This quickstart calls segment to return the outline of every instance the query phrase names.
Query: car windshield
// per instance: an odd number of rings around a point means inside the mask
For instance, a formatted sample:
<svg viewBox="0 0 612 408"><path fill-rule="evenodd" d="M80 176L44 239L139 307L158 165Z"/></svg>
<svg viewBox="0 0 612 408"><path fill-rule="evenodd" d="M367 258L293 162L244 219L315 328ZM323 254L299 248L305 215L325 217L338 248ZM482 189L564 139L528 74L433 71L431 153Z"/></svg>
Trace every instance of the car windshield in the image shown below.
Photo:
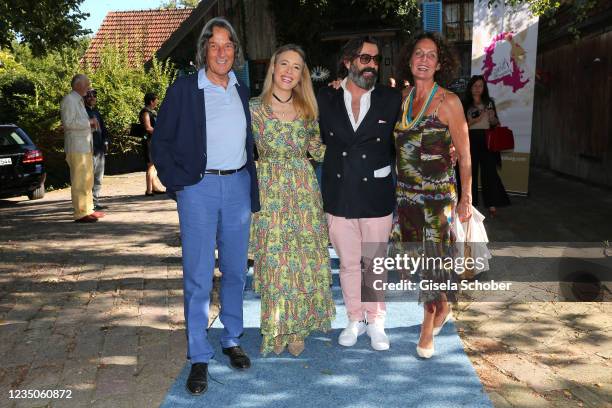
<svg viewBox="0 0 612 408"><path fill-rule="evenodd" d="M24 145L29 144L29 139L28 141L26 136L17 128L0 128L0 147L20 145Z"/></svg>

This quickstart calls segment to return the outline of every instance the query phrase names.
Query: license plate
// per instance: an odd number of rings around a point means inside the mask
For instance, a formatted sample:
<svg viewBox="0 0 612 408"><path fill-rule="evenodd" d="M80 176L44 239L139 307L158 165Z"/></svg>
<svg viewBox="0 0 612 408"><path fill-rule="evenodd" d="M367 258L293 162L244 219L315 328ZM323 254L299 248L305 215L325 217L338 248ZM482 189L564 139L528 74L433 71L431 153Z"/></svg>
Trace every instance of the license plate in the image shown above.
<svg viewBox="0 0 612 408"><path fill-rule="evenodd" d="M7 165L11 165L12 163L12 161L10 157L8 158L0 158L0 166Z"/></svg>

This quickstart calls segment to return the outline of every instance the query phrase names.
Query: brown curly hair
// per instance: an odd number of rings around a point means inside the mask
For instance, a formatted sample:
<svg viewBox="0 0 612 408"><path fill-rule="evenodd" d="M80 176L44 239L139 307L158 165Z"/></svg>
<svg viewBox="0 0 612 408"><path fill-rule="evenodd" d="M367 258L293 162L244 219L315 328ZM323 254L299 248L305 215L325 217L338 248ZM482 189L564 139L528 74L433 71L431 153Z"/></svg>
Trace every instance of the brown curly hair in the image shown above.
<svg viewBox="0 0 612 408"><path fill-rule="evenodd" d="M458 59L455 51L446 41L446 40L437 33L425 32L417 36L409 43L404 46L400 52L400 56L396 71L403 80L408 79L412 85L414 81L409 65L409 62L416 45L420 40L429 39L434 42L438 51L438 62L440 65L440 70L436 71L433 79L442 86L447 86L451 81L455 79L458 71L459 65Z"/></svg>

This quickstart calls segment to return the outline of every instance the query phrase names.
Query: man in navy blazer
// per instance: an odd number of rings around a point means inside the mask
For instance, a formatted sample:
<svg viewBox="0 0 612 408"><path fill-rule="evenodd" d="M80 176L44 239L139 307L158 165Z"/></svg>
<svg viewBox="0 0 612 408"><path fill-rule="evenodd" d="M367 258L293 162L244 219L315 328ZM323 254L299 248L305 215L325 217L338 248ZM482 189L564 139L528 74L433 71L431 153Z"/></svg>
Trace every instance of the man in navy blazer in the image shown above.
<svg viewBox="0 0 612 408"><path fill-rule="evenodd" d="M253 155L254 145L251 129L247 87L238 81L232 69L242 61L238 37L229 22L221 18L214 18L205 25L198 39L197 61L199 69L198 74L180 78L170 86L160 110L152 139L152 157L160 178L171 197L176 198L180 224L183 260L184 306L188 344L188 357L192 364L186 387L195 396L207 391L207 365L215 353L207 338L209 300L215 264L215 248L218 248L219 266L222 273L220 319L224 326L221 342L223 353L229 356L230 364L236 369L248 369L251 361L239 345L243 329L243 296L246 274L251 213L260 210L258 187Z"/></svg>
<svg viewBox="0 0 612 408"><path fill-rule="evenodd" d="M401 94L396 90L377 83L379 65L382 58L378 40L369 36L350 39L342 49L340 61L341 76L345 76L338 89L323 86L318 93L319 122L322 137L327 147L323 165L322 196L328 223L330 240L340 258L340 280L349 323L340 334L338 341L341 346L350 347L355 345L359 336L365 333L369 335L372 348L379 351L388 350L391 345L384 329L386 310L383 291L373 291L371 280L375 275L366 269L362 270L362 262L371 266L371 260L380 256L384 257L387 242L392 226L392 217L395 204L395 186L392 174L394 163L394 140L393 131L401 105ZM362 292L362 283L371 290Z"/></svg>

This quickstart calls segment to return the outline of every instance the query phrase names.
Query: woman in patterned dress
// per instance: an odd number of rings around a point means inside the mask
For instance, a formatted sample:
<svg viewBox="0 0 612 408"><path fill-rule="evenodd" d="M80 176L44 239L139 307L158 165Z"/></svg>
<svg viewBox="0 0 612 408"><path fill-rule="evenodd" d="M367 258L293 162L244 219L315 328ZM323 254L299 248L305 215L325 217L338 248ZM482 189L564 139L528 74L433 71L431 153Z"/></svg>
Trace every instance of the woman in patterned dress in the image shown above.
<svg viewBox="0 0 612 408"><path fill-rule="evenodd" d="M335 305L330 291L331 275L328 247L329 241L320 192L313 168L307 157L308 152L317 162L322 160L326 148L321 143L317 120L318 112L309 72L303 50L295 45L285 45L277 50L271 58L261 96L250 101L254 137L259 156L257 167L262 210L255 214L252 222L251 251L254 256L254 290L261 295L261 330L263 338L261 351L264 355L272 351L279 355L287 347L290 353L297 356L304 350L304 340L312 331L328 331L335 314Z"/></svg>
<svg viewBox="0 0 612 408"><path fill-rule="evenodd" d="M452 69L452 59L445 45L438 36L426 32L416 38L415 42L407 49L410 82L414 84L402 104L402 115L395 128L398 177L396 195L398 206L398 222L395 227L393 240L405 243L414 243L421 247L425 257L451 257L450 246L453 241L450 226L454 216L463 221L471 217L471 167L468 130L460 100L456 95L435 83ZM433 337L450 317L449 300L454 301L454 292L450 290L420 290L419 302L424 304L424 317L416 353L421 357L428 358L434 354ZM431 265L419 270L419 279L440 283L456 281L456 275L452 269ZM451 157L451 145L454 145L460 168L462 195L457 204L456 182Z"/></svg>

